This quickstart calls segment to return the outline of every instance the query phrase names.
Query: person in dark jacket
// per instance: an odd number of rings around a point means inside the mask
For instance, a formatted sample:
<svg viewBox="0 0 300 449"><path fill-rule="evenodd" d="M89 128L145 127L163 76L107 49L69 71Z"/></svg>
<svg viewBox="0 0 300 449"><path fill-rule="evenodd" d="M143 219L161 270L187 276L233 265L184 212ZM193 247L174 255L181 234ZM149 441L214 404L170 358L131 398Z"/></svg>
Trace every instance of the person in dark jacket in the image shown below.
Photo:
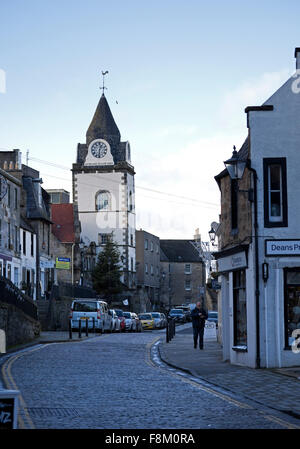
<svg viewBox="0 0 300 449"><path fill-rule="evenodd" d="M208 315L205 309L201 306L201 302L197 302L196 307L192 310L191 315L193 328L194 344L194 348L197 348L197 344L198 336L199 334L199 348L203 350L203 339L204 335L205 321L208 317Z"/></svg>

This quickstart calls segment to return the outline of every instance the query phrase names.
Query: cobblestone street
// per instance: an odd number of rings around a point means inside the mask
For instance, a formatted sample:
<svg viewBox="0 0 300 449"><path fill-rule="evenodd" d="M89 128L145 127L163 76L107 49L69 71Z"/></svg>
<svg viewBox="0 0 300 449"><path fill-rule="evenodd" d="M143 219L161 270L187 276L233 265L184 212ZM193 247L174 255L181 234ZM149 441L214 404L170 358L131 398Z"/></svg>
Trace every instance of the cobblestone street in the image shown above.
<svg viewBox="0 0 300 449"><path fill-rule="evenodd" d="M165 335L160 332L144 332L140 334L111 334L88 339L78 342L57 343L34 346L6 357L2 364L2 376L6 388L19 389L22 397L18 428L55 429L244 429L250 428L269 429L282 429L288 427L288 417L283 419L258 406L254 406L202 384L178 371L169 369L157 361L153 344Z"/></svg>

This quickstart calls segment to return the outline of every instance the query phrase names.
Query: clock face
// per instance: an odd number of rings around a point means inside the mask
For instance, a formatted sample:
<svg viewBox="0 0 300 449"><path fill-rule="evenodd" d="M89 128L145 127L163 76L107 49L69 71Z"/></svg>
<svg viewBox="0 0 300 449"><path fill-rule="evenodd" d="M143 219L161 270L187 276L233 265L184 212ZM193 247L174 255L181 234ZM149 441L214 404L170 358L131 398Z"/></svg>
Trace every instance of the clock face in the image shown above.
<svg viewBox="0 0 300 449"><path fill-rule="evenodd" d="M107 152L107 147L105 143L100 141L101 142L97 141L99 142L95 142L91 147L91 152L93 156L97 158L101 158L105 156Z"/></svg>

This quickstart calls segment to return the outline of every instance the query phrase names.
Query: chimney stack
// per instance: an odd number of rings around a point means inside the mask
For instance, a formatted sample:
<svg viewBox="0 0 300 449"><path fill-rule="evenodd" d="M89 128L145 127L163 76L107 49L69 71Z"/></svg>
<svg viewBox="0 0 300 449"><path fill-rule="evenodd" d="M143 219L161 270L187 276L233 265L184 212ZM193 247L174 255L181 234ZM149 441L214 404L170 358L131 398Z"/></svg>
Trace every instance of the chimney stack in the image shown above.
<svg viewBox="0 0 300 449"><path fill-rule="evenodd" d="M296 61L296 70L300 70L300 47L296 47L295 50L294 57L295 55Z"/></svg>

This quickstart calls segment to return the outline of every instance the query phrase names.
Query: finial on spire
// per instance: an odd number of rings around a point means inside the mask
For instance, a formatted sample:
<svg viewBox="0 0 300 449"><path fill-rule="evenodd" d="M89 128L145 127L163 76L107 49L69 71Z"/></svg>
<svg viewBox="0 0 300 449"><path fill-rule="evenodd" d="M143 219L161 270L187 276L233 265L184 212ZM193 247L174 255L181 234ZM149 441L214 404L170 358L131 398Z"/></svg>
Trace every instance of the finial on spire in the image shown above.
<svg viewBox="0 0 300 449"><path fill-rule="evenodd" d="M109 73L108 71L103 72L102 70L102 72L103 82L102 87L99 88L102 89L103 93L102 93L104 96L104 90L107 89L104 85L104 79L105 75Z"/></svg>

